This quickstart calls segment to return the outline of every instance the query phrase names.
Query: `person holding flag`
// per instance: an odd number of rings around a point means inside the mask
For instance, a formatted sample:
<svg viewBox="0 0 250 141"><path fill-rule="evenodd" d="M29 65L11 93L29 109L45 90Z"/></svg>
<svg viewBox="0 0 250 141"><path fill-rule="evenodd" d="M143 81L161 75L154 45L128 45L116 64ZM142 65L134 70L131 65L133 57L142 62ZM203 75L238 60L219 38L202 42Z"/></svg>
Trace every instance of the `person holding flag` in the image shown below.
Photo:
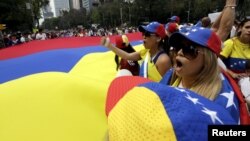
<svg viewBox="0 0 250 141"><path fill-rule="evenodd" d="M169 44L173 47L170 51L175 54L174 58L173 69L170 69L159 83L154 82L140 77L127 77L116 78L111 84L109 88L106 103L106 113L108 120L108 135L110 141L117 140L121 141L138 140L155 140L159 141L172 140L184 141L189 140L201 140L206 141L208 136L208 125L236 125L240 124L249 125L250 121L247 109L239 90L228 75L218 66L217 59L221 49L221 41L214 31L207 28L199 27L193 29L187 33L176 32L171 35L169 39Z"/></svg>
<svg viewBox="0 0 250 141"><path fill-rule="evenodd" d="M143 25L139 26L139 31L142 32L143 38L143 44L145 48L139 51L135 52L129 53L111 44L109 38L105 37L104 36L101 40L101 45L102 45L108 48L123 59L137 61L142 60L142 62L140 68L140 76L142 76L151 80L158 82L161 80L163 75L171 68L172 64L172 63L169 56L168 55L168 51L169 49L167 43L167 38L168 40L164 26L158 22L152 22L145 26Z"/></svg>

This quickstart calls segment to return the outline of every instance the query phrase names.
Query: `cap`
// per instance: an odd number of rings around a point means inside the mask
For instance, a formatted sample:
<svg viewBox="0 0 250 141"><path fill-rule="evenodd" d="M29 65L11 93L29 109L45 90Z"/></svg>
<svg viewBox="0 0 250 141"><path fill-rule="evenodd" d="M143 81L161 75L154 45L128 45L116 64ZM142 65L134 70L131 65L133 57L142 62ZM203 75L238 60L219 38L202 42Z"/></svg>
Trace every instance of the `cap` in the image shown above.
<svg viewBox="0 0 250 141"><path fill-rule="evenodd" d="M117 36L115 39L116 46L119 48L124 48L128 46L129 45L129 41L126 35L121 35L123 36Z"/></svg>
<svg viewBox="0 0 250 141"><path fill-rule="evenodd" d="M220 38L216 35L216 33L211 30L207 28L200 27L196 27L192 29L189 32L185 33L177 32L171 35L169 39L169 45L175 47L182 39L186 39L191 41L195 43L204 47L207 47L212 51L218 56L221 50L221 42Z"/></svg>
<svg viewBox="0 0 250 141"><path fill-rule="evenodd" d="M169 18L170 21L175 21L173 22L179 23L180 22L180 18L177 16L171 16L173 17Z"/></svg>
<svg viewBox="0 0 250 141"><path fill-rule="evenodd" d="M173 33L179 30L178 28L178 24L174 22L172 23L165 24L167 25L165 27L168 32Z"/></svg>
<svg viewBox="0 0 250 141"><path fill-rule="evenodd" d="M165 38L166 37L166 33L165 30L164 25L159 23L160 22L158 22L155 21L150 23L146 26L140 25L139 27L139 31L141 32L145 32L145 31L157 34L159 36L162 38Z"/></svg>

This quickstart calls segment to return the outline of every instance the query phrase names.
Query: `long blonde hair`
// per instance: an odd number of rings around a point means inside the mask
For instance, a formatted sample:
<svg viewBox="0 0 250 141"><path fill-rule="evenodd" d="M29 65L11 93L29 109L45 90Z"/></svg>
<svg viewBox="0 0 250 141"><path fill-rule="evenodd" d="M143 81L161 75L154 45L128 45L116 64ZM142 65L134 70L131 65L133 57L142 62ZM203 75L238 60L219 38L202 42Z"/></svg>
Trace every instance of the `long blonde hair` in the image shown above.
<svg viewBox="0 0 250 141"><path fill-rule="evenodd" d="M217 58L216 54L215 54L211 51L208 49L204 47L202 47L201 50L203 52L204 58L203 67L199 74L197 75L196 79L192 85L190 89L191 90L202 96L203 96L211 100L213 100L216 98L222 87L222 81L220 77L220 69L218 65ZM175 73L174 73L171 79L170 85L171 84L172 85L178 77Z"/></svg>

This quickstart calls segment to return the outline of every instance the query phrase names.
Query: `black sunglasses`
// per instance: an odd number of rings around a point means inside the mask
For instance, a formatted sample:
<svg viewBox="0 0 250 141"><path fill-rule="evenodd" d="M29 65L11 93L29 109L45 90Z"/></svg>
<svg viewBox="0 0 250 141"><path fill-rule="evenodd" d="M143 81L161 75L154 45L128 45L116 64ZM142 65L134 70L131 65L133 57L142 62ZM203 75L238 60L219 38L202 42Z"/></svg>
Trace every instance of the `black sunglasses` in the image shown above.
<svg viewBox="0 0 250 141"><path fill-rule="evenodd" d="M154 33L150 33L152 32L144 31L146 32L142 32L142 35L146 37L155 36L157 35Z"/></svg>
<svg viewBox="0 0 250 141"><path fill-rule="evenodd" d="M198 55L199 51L200 52L197 48L198 45L187 45L181 44L183 45L179 45L174 47L171 46L170 49L170 54L172 57L176 56L178 52L182 49L182 52L184 56L185 57L190 60L191 60L195 59Z"/></svg>

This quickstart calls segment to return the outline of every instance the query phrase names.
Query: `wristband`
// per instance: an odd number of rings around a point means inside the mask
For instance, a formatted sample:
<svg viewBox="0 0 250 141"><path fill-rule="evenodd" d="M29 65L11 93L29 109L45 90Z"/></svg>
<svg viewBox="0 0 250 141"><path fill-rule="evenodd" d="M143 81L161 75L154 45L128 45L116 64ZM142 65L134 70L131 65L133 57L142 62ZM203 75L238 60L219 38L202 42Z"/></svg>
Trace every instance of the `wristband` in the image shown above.
<svg viewBox="0 0 250 141"><path fill-rule="evenodd" d="M223 8L231 7L230 8L234 9L236 6L237 5L227 5Z"/></svg>

